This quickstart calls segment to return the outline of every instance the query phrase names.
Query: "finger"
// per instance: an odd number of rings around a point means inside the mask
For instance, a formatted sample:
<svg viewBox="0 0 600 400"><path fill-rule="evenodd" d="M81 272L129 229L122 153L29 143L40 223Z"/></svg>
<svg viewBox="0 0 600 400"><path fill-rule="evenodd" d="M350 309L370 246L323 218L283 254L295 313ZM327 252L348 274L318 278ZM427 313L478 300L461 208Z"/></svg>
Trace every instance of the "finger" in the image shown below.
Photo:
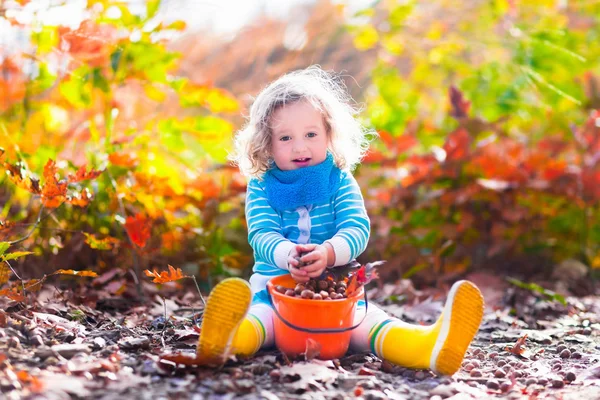
<svg viewBox="0 0 600 400"><path fill-rule="evenodd" d="M324 268L319 268L318 270L311 272L308 273L308 277L312 278L316 278L320 276L323 272Z"/></svg>
<svg viewBox="0 0 600 400"><path fill-rule="evenodd" d="M316 244L305 244L303 245L298 245L297 244L296 249L298 252L299 253L313 251L316 246Z"/></svg>
<svg viewBox="0 0 600 400"><path fill-rule="evenodd" d="M299 263L297 259L292 257L289 257L287 261L288 261L288 264L293 266L296 267L297 267Z"/></svg>
<svg viewBox="0 0 600 400"><path fill-rule="evenodd" d="M308 276L304 277L301 277L292 275L292 278L298 283L304 283L308 282L310 278Z"/></svg>
<svg viewBox="0 0 600 400"><path fill-rule="evenodd" d="M323 262L316 262L308 266L303 268L304 271L306 271L307 275L313 277L314 273L318 273L317 276L319 276L322 272L323 271L325 266Z"/></svg>
<svg viewBox="0 0 600 400"><path fill-rule="evenodd" d="M295 267L291 267L290 269L290 273L294 274L292 275L303 276L307 276L307 272L303 269L300 269Z"/></svg>
<svg viewBox="0 0 600 400"><path fill-rule="evenodd" d="M301 261L307 263L317 261L322 258L322 254L316 251L314 251L307 254L305 255L300 258Z"/></svg>

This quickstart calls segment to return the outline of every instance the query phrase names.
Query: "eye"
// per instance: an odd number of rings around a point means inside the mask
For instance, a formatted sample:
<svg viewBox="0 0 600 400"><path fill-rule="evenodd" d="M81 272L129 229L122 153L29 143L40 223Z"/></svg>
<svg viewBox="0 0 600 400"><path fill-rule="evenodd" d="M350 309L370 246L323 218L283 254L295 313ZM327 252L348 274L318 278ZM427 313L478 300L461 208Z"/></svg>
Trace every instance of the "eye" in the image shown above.
<svg viewBox="0 0 600 400"><path fill-rule="evenodd" d="M283 136L278 140L283 141L287 141L291 140L291 137L289 136Z"/></svg>
<svg viewBox="0 0 600 400"><path fill-rule="evenodd" d="M310 138L316 137L317 135L317 133L313 132L308 132L306 136Z"/></svg>

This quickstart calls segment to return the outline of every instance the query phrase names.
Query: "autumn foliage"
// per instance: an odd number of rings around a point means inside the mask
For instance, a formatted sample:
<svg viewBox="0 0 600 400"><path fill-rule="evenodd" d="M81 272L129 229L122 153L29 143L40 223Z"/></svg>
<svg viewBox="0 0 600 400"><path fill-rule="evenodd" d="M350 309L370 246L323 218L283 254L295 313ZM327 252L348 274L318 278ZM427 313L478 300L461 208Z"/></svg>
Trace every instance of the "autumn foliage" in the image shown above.
<svg viewBox="0 0 600 400"><path fill-rule="evenodd" d="M27 44L0 59L0 244L6 244L0 273L0 294L19 300L58 270L104 273L112 269L136 269L165 282L197 274L205 285L214 277L247 272L252 263L243 210L245 179L225 161L234 131L240 127L245 100L281 72L315 63L353 76L345 81L358 101L366 102L362 119L380 133L356 174L364 193L372 223L372 239L362 260L388 259L380 271L383 279L417 276L427 282L474 268L492 269L524 266L536 272L567 258L577 258L593 268L600 268L600 93L598 84L600 52L600 26L591 5L540 3L541 10L508 1L455 4L436 2L417 8L414 2L384 2L345 21L345 7L318 1L305 26L308 43L297 47L285 46L286 24L264 20L227 44L195 34L175 40L185 27L183 22L159 23L160 0L147 1L145 9L134 15L124 2L97 0L87 2L88 17L76 27L45 25L36 30L8 14L4 16L15 30L26 33Z"/></svg>

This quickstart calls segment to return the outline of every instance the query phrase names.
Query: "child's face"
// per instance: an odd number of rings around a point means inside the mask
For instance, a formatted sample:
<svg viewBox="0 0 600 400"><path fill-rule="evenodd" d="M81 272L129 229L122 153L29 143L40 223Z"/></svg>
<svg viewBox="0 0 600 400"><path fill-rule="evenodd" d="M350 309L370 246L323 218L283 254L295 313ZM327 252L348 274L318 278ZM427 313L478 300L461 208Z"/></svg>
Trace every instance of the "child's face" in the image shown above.
<svg viewBox="0 0 600 400"><path fill-rule="evenodd" d="M326 159L328 144L328 135L322 114L306 101L299 101L280 108L274 112L271 119L272 141L271 149L275 164L282 170L291 170L319 164Z"/></svg>

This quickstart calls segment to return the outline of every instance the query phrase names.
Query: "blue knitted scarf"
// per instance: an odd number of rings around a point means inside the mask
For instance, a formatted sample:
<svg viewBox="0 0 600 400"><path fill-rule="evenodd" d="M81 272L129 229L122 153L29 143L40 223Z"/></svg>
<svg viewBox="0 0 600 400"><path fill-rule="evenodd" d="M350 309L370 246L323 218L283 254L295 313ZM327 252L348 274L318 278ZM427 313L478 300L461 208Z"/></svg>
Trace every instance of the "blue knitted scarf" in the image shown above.
<svg viewBox="0 0 600 400"><path fill-rule="evenodd" d="M300 206L304 206L318 203L330 200L339 187L341 172L339 168L335 165L332 154L328 152L326 158L322 163L312 166L304 167L293 170L281 170L274 163L264 176L266 192L269 203L278 211L294 209Z"/></svg>

